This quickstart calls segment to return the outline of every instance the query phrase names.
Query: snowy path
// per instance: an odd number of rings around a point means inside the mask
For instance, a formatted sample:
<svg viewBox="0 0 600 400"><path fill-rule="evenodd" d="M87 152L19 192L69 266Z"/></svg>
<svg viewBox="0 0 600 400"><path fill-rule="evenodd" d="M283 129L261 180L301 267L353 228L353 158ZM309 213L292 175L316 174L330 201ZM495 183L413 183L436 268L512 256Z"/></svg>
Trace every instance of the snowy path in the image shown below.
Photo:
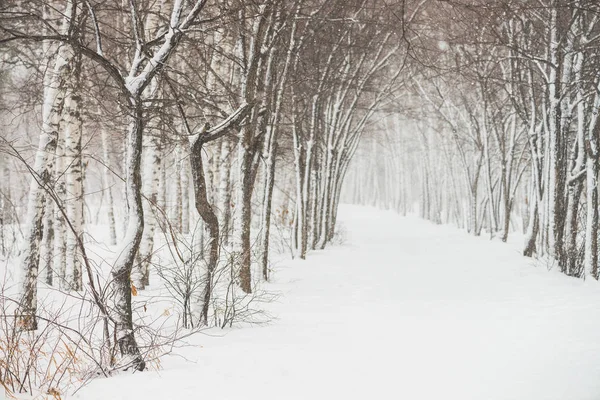
<svg viewBox="0 0 600 400"><path fill-rule="evenodd" d="M419 399L446 400L457 399L590 400L600 398L600 285L571 279L545 269L520 256L517 246L470 237L452 227L440 227L412 218L402 218L391 213L347 206L339 212L348 239L344 245L311 254L307 262L286 262L280 268L273 287L285 295L269 309L280 318L269 326L210 332L224 337L199 336L193 340L203 346L181 350L192 363L176 359L165 360L164 371L122 376L94 382L78 394L81 399L289 399Z"/></svg>

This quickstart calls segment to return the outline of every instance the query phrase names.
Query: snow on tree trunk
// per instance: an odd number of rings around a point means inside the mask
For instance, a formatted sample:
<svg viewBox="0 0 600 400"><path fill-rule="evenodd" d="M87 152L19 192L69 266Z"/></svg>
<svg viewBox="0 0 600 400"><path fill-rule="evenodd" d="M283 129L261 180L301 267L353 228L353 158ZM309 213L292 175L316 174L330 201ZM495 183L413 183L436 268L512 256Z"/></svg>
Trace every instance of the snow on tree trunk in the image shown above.
<svg viewBox="0 0 600 400"><path fill-rule="evenodd" d="M586 223L585 236L584 259L584 273L592 277L597 280L599 279L598 258L598 231L600 228L599 220L598 181L598 157L597 148L591 149L590 154L588 154L588 160L586 164ZM593 147L597 146L597 137L593 142Z"/></svg>
<svg viewBox="0 0 600 400"><path fill-rule="evenodd" d="M320 174L319 162L322 157L315 154L313 168L309 171L310 175L310 219L311 223L310 246L312 250L315 250L317 245L319 234L319 228L318 215L319 213L318 198Z"/></svg>
<svg viewBox="0 0 600 400"><path fill-rule="evenodd" d="M599 165L600 119L598 116L598 110L600 110L600 96L596 95L592 108L595 111L590 118L588 132L585 142L587 156L586 169L586 220L583 273L597 280L600 276L599 266L598 243L598 232L600 228L600 216L599 209L600 205L599 196L600 186L598 183L600 166Z"/></svg>
<svg viewBox="0 0 600 400"><path fill-rule="evenodd" d="M585 107L583 91L578 88L577 93L577 128L576 139L569 164L569 169L571 177L569 178L567 200L566 206L567 210L565 231L567 238L565 251L567 259L567 275L579 277L584 273L579 256L578 235L579 229L579 211L580 199L584 188L583 177L581 173L586 171L585 128ZM581 79L581 71L583 64L583 55L578 54L575 67L578 81Z"/></svg>
<svg viewBox="0 0 600 400"><path fill-rule="evenodd" d="M158 198L159 182L159 172L162 156L160 124L151 118L147 123L149 129L147 129L148 134L144 138L144 153L143 158L144 166L142 172L143 183L142 191L144 195L143 208L145 221L144 222L144 229L137 257L138 261L132 272L132 280L133 284L137 289L144 290L150 281L150 267L152 264L152 257L154 250L154 242L155 230L157 222L154 210L156 206ZM150 101L155 98L158 92L158 85L155 78L146 90L147 95L141 96L145 99Z"/></svg>
<svg viewBox="0 0 600 400"><path fill-rule="evenodd" d="M303 183L305 167L303 160L304 160L301 142L299 136L299 132L297 122L293 115L292 127L294 160L295 184L296 193L294 225L293 248L297 256L302 259L305 259L306 253L306 243L304 240L303 234L306 230L305 226L306 222L306 213L305 204L303 200ZM291 97L295 97L293 93Z"/></svg>
<svg viewBox="0 0 600 400"><path fill-rule="evenodd" d="M257 130L259 115L259 111L255 107L252 111L247 123L241 126L239 131L238 150L238 177L235 226L234 232L235 238L234 244L239 266L239 281L241 289L246 293L252 293L251 262L251 249L252 197L255 176L253 168L253 163L256 150L254 146L254 134ZM265 36L269 14L268 9L273 5L269 3L260 6L259 16L252 27L249 49L245 47L245 37L239 37L238 50L243 53L249 50L247 64L244 68L244 74L242 78L240 94L244 102L249 103L254 102L259 82L259 67L261 63L261 49Z"/></svg>
<svg viewBox="0 0 600 400"><path fill-rule="evenodd" d="M136 256L141 240L144 227L144 220L142 198L141 166L143 134L141 106L138 99L133 110L134 115L130 117L128 132L128 145L126 159L126 172L125 177L127 213L128 217L125 236L118 252L118 257L111 271L112 279L113 300L115 305L113 318L115 322L116 338L121 354L126 357L126 362L132 364L135 370L143 370L145 365L134 335L132 315L132 296L131 275Z"/></svg>
<svg viewBox="0 0 600 400"><path fill-rule="evenodd" d="M263 120L265 135L262 158L264 159L263 190L261 226L261 246L260 267L264 281L268 281L269 277L269 251L271 220L273 190L275 179L275 169L278 131L283 89L278 87L273 101L272 96L266 96L264 103L265 112L263 116ZM275 86L274 81L273 63L276 55L276 49L272 48L269 55L264 79L265 81L263 90L267 93L271 92ZM291 55L286 56L286 64L279 79L284 85L287 72L287 66L290 61ZM272 119L270 114L272 111Z"/></svg>

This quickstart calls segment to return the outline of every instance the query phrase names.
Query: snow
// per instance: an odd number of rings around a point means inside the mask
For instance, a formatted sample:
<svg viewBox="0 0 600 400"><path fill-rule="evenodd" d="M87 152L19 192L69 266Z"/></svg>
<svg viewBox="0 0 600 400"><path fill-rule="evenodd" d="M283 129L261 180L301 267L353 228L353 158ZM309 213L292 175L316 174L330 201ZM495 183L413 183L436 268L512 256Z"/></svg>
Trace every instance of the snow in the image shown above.
<svg viewBox="0 0 600 400"><path fill-rule="evenodd" d="M278 317L267 325L224 330L212 329L188 339L193 346L178 348L174 355L162 360L162 369L95 380L73 396L77 399L262 399L460 399L589 400L600 398L600 290L599 283L568 278L540 263L520 256L521 240L507 244L471 236L450 226L437 226L413 217L401 217L391 212L353 206L341 206L340 217L343 242L324 251L310 253L307 261L281 261L276 267L274 281L267 289L281 293L278 301L268 305L268 311Z"/></svg>

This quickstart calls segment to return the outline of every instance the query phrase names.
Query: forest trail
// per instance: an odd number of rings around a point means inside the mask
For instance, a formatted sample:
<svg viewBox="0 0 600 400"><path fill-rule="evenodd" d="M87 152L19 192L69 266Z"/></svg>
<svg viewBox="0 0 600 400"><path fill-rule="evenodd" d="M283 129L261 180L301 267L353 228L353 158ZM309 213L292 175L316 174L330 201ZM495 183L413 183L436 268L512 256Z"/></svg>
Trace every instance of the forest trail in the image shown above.
<svg viewBox="0 0 600 400"><path fill-rule="evenodd" d="M267 307L278 318L265 326L228 330L213 330L190 339L198 346L175 350L184 358L170 357L163 362L163 370L94 381L76 396L82 399L281 399L312 399L551 400L590 400L600 398L600 343L600 286L595 282L571 279L521 256L519 243L508 244L471 237L455 228L435 225L418 219L362 207L343 206L340 211L342 244L310 254L307 261L286 261L276 266L275 282L268 287L283 294L277 302Z"/></svg>

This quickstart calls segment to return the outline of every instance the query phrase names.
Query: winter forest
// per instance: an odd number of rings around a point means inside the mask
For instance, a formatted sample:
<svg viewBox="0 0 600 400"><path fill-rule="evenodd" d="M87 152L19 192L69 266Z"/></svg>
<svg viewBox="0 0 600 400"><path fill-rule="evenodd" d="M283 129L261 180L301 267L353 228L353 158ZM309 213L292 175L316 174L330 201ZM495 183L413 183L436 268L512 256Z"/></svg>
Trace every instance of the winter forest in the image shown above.
<svg viewBox="0 0 600 400"><path fill-rule="evenodd" d="M36 399L182 399L209 396L215 399L397 398L418 399L600 399L599 195L600 153L600 3L596 0L0 0L0 397Z"/></svg>

